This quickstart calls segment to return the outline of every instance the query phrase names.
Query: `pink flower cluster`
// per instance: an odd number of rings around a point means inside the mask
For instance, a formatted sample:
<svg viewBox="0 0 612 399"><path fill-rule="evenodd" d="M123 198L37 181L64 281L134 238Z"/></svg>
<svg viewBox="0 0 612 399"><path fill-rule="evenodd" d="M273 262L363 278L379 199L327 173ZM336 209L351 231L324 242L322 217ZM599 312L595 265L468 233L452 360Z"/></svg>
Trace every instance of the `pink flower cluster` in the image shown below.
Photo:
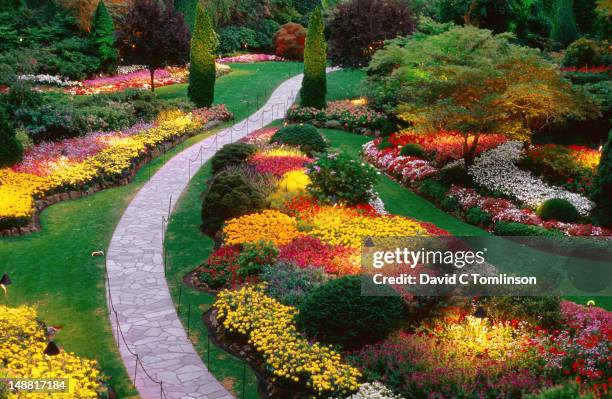
<svg viewBox="0 0 612 399"><path fill-rule="evenodd" d="M599 65L601 66L584 66L579 68L575 67L565 67L561 68L561 71L566 72L590 73L604 73L608 72L611 68L609 66L603 65Z"/></svg>
<svg viewBox="0 0 612 399"><path fill-rule="evenodd" d="M612 312L596 307L587 307L564 300L561 304L561 312L565 320L564 329L550 332L541 329L533 342L546 361L548 367L562 371L565 375L574 376L578 383L587 383L597 395L603 397L612 391L611 381L612 369Z"/></svg>
<svg viewBox="0 0 612 399"><path fill-rule="evenodd" d="M194 117L198 119L204 124L214 120L226 121L232 119L234 115L230 112L225 104L217 104L219 105L214 105L209 108L202 108L194 109L191 113Z"/></svg>
<svg viewBox="0 0 612 399"><path fill-rule="evenodd" d="M421 145L426 153L432 154L437 165L440 166L455 160L462 159L464 154L464 138L460 133L442 131L435 134L423 135L403 132L392 134L389 138L389 142L399 151L401 147L409 143L413 143ZM476 150L476 155L493 148L506 142L507 138L502 135L483 135L479 138Z"/></svg>
<svg viewBox="0 0 612 399"><path fill-rule="evenodd" d="M364 158L378 168L383 170L390 175L398 179L403 183L406 184L421 180L437 173L440 170L433 166L427 161L416 157L399 155L399 150L395 149L389 150L378 150L377 143L381 141L379 139L366 143L363 148L363 152Z"/></svg>
<svg viewBox="0 0 612 399"><path fill-rule="evenodd" d="M548 221L542 220L532 209L526 208L519 208L509 201L505 199L490 197L486 197L479 194L473 189L456 186L452 186L446 195L457 200L461 208L465 211L473 207L478 207L489 214L494 222L500 221L509 222L514 222L543 227L549 229L556 229L570 236L611 236L612 232L608 229L598 226L594 226L590 224L566 223L552 220Z"/></svg>
<svg viewBox="0 0 612 399"><path fill-rule="evenodd" d="M286 119L293 122L310 123L319 125L324 124L329 121L335 121L339 123L344 130L353 131L359 128L367 128L373 130L381 130L386 120L385 115L374 110L363 104L355 104L356 101L344 100L328 102L326 109L319 109L311 107L305 107L293 106L288 109Z"/></svg>
<svg viewBox="0 0 612 399"><path fill-rule="evenodd" d="M341 246L335 246L323 243L319 238L308 236L303 236L295 239L291 242L280 247L278 260L292 263L301 268L305 268L314 267L323 269L326 273L335 274L353 274L357 272L359 267L355 262L350 261L358 255L358 250L352 248Z"/></svg>
<svg viewBox="0 0 612 399"><path fill-rule="evenodd" d="M44 142L31 147L26 150L22 161L11 168L16 172L33 174L39 176L47 176L69 164L74 164L79 163L109 147L115 142L134 135L144 130L152 128L155 124L145 123L141 123L135 125L130 128L111 132L95 132L83 137L71 138L53 142Z"/></svg>
<svg viewBox="0 0 612 399"><path fill-rule="evenodd" d="M248 160L248 163L254 168L257 173L271 174L277 177L282 177L287 172L295 170L300 170L305 168L305 165L313 161L311 158L304 156L271 156L264 153L257 153Z"/></svg>
<svg viewBox="0 0 612 399"><path fill-rule="evenodd" d="M113 92L123 90L130 88L150 88L150 72L147 70L139 70L128 74L105 77L101 77L83 81L81 87L67 89L70 93L79 95L86 94L92 94L104 92ZM186 70L175 68L157 69L154 74L156 88L177 83L184 83L187 78Z"/></svg>
<svg viewBox="0 0 612 399"><path fill-rule="evenodd" d="M267 144L275 133L280 129L278 128L263 128L255 131L242 138L240 141L250 144Z"/></svg>
<svg viewBox="0 0 612 399"><path fill-rule="evenodd" d="M245 54L237 56L217 59L217 63L250 63L270 61L283 61L283 58L275 55L265 54Z"/></svg>

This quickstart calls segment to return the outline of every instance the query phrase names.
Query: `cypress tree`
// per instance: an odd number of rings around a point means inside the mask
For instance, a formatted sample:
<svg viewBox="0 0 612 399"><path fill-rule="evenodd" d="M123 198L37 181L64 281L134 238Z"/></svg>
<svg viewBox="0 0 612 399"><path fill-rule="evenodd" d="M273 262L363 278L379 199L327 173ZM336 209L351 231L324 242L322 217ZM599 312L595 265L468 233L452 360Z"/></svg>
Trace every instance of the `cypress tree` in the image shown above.
<svg viewBox="0 0 612 399"><path fill-rule="evenodd" d="M215 54L218 42L209 12L205 10L201 3L198 3L195 24L191 41L190 64L190 72L188 92L189 98L199 107L208 107L212 105L214 98L214 89L216 76L215 63Z"/></svg>
<svg viewBox="0 0 612 399"><path fill-rule="evenodd" d="M578 30L573 10L573 0L556 0L553 17L553 21L551 31L551 37L555 42L559 44L564 48L568 46L572 42L578 38Z"/></svg>
<svg viewBox="0 0 612 399"><path fill-rule="evenodd" d="M101 69L107 72L111 72L116 68L118 60L118 51L115 46L115 30L112 18L103 1L100 0L95 12L91 32L91 39L93 44L97 51Z"/></svg>
<svg viewBox="0 0 612 399"><path fill-rule="evenodd" d="M612 131L609 131L608 139L602 151L600 162L591 193L591 199L595 204L592 214L594 220L600 225L608 227L612 227Z"/></svg>
<svg viewBox="0 0 612 399"><path fill-rule="evenodd" d="M325 108L326 104L326 73L327 45L325 41L323 19L321 8L318 5L310 16L304 52L304 76L300 93L302 106L306 107Z"/></svg>
<svg viewBox="0 0 612 399"><path fill-rule="evenodd" d="M16 138L14 129L9 125L9 118L4 109L0 108L0 168L3 167L10 166L18 162L22 159L23 151L23 147L17 138Z"/></svg>

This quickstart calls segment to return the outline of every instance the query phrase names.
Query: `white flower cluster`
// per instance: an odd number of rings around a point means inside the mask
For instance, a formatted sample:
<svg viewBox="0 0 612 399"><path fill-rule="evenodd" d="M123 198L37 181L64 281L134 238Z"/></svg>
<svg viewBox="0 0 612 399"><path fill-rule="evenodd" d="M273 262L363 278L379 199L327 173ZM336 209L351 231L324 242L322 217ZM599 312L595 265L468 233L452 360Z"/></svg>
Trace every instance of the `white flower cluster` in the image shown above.
<svg viewBox="0 0 612 399"><path fill-rule="evenodd" d="M360 386L359 390L354 394L345 399L403 399L403 397L395 394L381 383L376 381L372 383L367 383Z"/></svg>
<svg viewBox="0 0 612 399"><path fill-rule="evenodd" d="M31 74L24 75L19 75L18 78L19 80L28 81L35 83L46 85L64 87L81 86L81 82L76 81L72 81L68 79L65 79L60 76L44 74L33 75Z"/></svg>
<svg viewBox="0 0 612 399"><path fill-rule="evenodd" d="M128 65L126 66L119 66L117 72L118 75L124 75L139 71L148 69L148 67L144 65Z"/></svg>
<svg viewBox="0 0 612 399"><path fill-rule="evenodd" d="M520 158L522 151L522 143L517 141L509 141L493 149L482 153L475 160L473 165L468 168L469 172L477 183L492 190L496 190L515 198L531 208L536 208L547 199L560 198L565 199L572 203L582 215L588 215L592 207L592 202L582 195L570 192L560 187L549 186L544 181L517 167L514 162Z"/></svg>
<svg viewBox="0 0 612 399"><path fill-rule="evenodd" d="M369 199L369 204L373 207L376 212L381 215L387 215L388 213L385 208L385 205L383 201L380 197L378 193L374 191L372 191L372 195L370 201Z"/></svg>
<svg viewBox="0 0 612 399"><path fill-rule="evenodd" d="M375 141L370 141L362 146L365 159L384 171L389 174L400 179L402 183L406 184L410 182L421 180L438 172L438 169L434 167L427 161L416 157L399 155L395 152L389 152L385 153L377 148Z"/></svg>

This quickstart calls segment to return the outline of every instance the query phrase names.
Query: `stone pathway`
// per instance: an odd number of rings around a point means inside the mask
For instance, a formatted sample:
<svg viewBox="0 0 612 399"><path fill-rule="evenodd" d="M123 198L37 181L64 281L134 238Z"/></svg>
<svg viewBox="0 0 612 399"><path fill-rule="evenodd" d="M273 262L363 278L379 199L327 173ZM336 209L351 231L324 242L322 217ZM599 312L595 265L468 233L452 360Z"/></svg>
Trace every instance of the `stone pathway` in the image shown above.
<svg viewBox="0 0 612 399"><path fill-rule="evenodd" d="M298 75L286 81L277 88L263 107L249 117L249 122L243 121L186 149L169 160L143 187L128 206L113 234L107 255L108 288L116 313L110 311L110 318L125 367L143 399L178 398L228 399L233 397L208 371L187 336L175 310L164 273L162 241L163 237L162 218L168 214L200 165L199 156L204 162L216 152L215 139L219 148L224 144L234 141L284 115L286 108L291 105L300 88L302 75ZM143 367L150 376L163 384L163 396L160 385L146 376ZM133 354L138 354L139 364ZM120 331L116 328L118 319ZM199 159L195 163L189 159Z"/></svg>

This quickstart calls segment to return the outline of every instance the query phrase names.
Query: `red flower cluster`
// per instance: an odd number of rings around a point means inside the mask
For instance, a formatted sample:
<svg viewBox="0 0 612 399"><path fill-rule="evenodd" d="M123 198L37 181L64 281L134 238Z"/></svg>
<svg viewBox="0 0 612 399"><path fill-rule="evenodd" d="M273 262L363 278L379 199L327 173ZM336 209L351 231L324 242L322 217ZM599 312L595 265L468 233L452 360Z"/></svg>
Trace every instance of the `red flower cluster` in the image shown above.
<svg viewBox="0 0 612 399"><path fill-rule="evenodd" d="M248 160L249 164L254 167L255 171L262 174L271 174L277 177L281 177L286 173L290 171L304 169L306 164L312 162L312 159L305 156L270 156L263 153L257 153Z"/></svg>
<svg viewBox="0 0 612 399"><path fill-rule="evenodd" d="M201 266L198 270L198 277L200 281L204 283L210 288L215 289L230 286L235 287L243 282L242 278L237 274L238 266L237 260L240 254L240 250L238 246L225 246L216 250L209 258L205 266Z"/></svg>
<svg viewBox="0 0 612 399"><path fill-rule="evenodd" d="M352 274L354 268L349 259L357 255L357 250L342 246L334 246L323 243L319 238L308 236L303 236L295 239L291 242L280 247L278 260L290 262L302 268L314 267L323 269L326 273L335 274Z"/></svg>
<svg viewBox="0 0 612 399"><path fill-rule="evenodd" d="M464 150L464 138L460 133L440 131L436 134L422 135L407 132L395 133L389 137L389 141L399 153L399 148L409 143L415 143L421 145L425 151L433 156L437 165L443 165L449 162L463 158ZM493 148L507 141L506 137L502 135L490 135L482 135L479 139L475 154L479 154L485 151Z"/></svg>

